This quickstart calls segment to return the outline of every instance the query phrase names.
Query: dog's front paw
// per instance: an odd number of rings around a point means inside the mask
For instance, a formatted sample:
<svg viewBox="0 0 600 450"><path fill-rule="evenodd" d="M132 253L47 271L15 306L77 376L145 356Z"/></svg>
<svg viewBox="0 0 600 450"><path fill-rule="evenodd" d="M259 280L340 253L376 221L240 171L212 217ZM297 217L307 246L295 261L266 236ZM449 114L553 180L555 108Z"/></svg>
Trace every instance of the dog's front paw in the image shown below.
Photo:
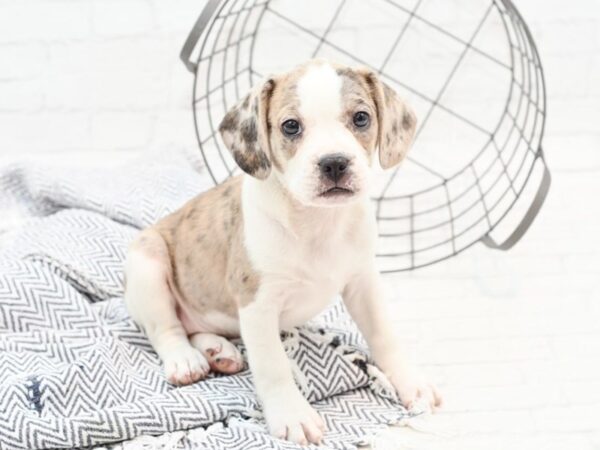
<svg viewBox="0 0 600 450"><path fill-rule="evenodd" d="M173 384L178 385L187 385L204 378L208 375L210 368L208 361L200 351L190 346L174 349L164 361L165 374L168 381Z"/></svg>
<svg viewBox="0 0 600 450"><path fill-rule="evenodd" d="M427 407L433 411L442 404L442 398L439 392L435 386L427 381L423 376L414 369L408 368L402 368L392 373L390 380L396 391L402 404L408 409L423 403Z"/></svg>
<svg viewBox="0 0 600 450"><path fill-rule="evenodd" d="M285 439L301 445L315 444L319 444L323 436L325 429L325 424L321 417L299 393L295 393L284 398L265 402L265 417L271 434L276 437L281 439Z"/></svg>

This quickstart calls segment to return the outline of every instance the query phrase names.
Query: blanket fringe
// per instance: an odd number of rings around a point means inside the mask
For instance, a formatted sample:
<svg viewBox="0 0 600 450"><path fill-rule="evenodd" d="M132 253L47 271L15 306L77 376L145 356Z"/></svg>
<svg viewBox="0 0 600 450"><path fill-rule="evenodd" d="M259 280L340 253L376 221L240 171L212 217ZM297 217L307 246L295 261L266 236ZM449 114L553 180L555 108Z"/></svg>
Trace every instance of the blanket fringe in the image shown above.
<svg viewBox="0 0 600 450"><path fill-rule="evenodd" d="M429 413L412 416L404 416L394 423L390 423L388 427L382 430L359 444L370 446L370 450L427 450L444 449L450 439L457 435L456 431L451 429Z"/></svg>

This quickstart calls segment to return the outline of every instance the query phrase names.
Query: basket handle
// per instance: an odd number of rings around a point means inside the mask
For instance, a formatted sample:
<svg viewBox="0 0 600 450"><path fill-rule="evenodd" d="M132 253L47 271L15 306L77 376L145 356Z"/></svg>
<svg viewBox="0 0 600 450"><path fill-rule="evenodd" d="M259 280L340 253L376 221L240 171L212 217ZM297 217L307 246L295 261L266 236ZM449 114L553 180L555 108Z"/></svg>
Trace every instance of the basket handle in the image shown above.
<svg viewBox="0 0 600 450"><path fill-rule="evenodd" d="M501 243L499 243L491 237L489 233L484 236L481 240L483 244L490 248L505 251L511 249L524 235L527 231L539 212L547 196L551 183L551 174L544 160L542 159L544 166L544 171L540 185L533 201L530 207L517 227L505 241Z"/></svg>
<svg viewBox="0 0 600 450"><path fill-rule="evenodd" d="M208 24L218 6L221 2L221 0L209 0L200 15L189 34L184 44L180 53L180 58L186 67L190 72L195 73L197 66L197 64L191 61L190 57L202 33Z"/></svg>

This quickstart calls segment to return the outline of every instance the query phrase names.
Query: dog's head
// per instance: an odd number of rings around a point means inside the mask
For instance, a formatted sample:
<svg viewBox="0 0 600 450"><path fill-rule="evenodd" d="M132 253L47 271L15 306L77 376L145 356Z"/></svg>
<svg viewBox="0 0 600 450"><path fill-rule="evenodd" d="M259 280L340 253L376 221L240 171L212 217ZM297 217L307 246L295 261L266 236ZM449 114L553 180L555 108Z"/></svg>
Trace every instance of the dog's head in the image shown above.
<svg viewBox="0 0 600 450"><path fill-rule="evenodd" d="M371 161L378 148L380 165L386 169L399 163L406 155L414 136L416 121L413 111L371 70L337 66L315 59L283 75L272 77L260 85L227 113L220 125L220 131L224 141L240 168L245 172L259 179L276 176L284 187L302 204L316 206L339 205L368 194Z"/></svg>

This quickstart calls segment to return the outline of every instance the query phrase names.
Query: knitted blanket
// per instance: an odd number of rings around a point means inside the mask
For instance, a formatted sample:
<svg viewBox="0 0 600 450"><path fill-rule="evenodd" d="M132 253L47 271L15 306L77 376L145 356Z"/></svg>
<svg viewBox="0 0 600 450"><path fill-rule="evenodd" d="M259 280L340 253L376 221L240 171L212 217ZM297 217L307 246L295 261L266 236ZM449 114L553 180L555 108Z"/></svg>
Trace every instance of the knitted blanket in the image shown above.
<svg viewBox="0 0 600 450"><path fill-rule="evenodd" d="M187 387L174 387L165 380L160 361L145 336L128 315L123 302L123 265L127 244L139 230L182 205L187 200L211 185L184 157L170 156L135 162L115 169L95 169L63 166L49 167L30 163L0 168L0 449L36 449L108 446L115 448L295 449L301 447L269 436L253 389L252 376L249 370L230 376L213 376ZM332 299L332 307L305 327L282 333L284 345L292 363L299 388L325 419L327 430L322 448L351 449L386 425L409 416L390 392L386 379L370 364L364 342L338 300Z"/></svg>

